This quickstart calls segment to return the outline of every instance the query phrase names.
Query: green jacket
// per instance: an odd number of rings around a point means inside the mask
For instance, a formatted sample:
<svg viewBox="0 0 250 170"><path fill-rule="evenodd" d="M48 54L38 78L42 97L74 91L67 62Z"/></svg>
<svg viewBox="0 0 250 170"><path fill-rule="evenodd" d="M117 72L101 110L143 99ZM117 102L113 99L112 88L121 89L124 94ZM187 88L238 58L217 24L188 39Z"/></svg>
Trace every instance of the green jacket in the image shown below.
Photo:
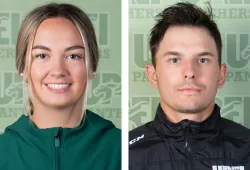
<svg viewBox="0 0 250 170"><path fill-rule="evenodd" d="M27 116L22 116L13 124L7 127L2 135L0 135L0 170L121 170L121 131L114 126L111 122L102 118L96 114L87 110L85 118L79 126L75 128L62 128L58 127L45 129L37 129Z"/></svg>

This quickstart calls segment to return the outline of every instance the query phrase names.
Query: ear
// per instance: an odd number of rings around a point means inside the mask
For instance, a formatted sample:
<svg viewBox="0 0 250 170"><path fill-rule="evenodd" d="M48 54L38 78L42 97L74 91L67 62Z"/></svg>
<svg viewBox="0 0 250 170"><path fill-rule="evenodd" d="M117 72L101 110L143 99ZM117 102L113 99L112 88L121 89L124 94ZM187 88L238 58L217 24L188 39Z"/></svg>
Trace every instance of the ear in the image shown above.
<svg viewBox="0 0 250 170"><path fill-rule="evenodd" d="M91 72L93 73L89 73L89 79L92 79L94 77L95 73L96 72Z"/></svg>
<svg viewBox="0 0 250 170"><path fill-rule="evenodd" d="M153 88L158 88L157 80L156 71L153 65L151 64L147 64L146 67L146 72L148 79L151 84Z"/></svg>
<svg viewBox="0 0 250 170"><path fill-rule="evenodd" d="M218 83L218 88L220 88L224 86L226 78L227 70L227 65L225 64L221 64L220 69L220 75Z"/></svg>
<svg viewBox="0 0 250 170"><path fill-rule="evenodd" d="M28 82L28 77L26 69L25 68L21 74L20 72L20 75L27 84Z"/></svg>

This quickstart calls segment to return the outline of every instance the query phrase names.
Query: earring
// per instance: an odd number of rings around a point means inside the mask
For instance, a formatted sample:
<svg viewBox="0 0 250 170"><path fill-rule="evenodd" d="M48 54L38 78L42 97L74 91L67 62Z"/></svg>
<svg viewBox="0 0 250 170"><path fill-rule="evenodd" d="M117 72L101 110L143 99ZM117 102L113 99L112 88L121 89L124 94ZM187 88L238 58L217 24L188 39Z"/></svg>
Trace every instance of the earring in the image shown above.
<svg viewBox="0 0 250 170"><path fill-rule="evenodd" d="M23 75L23 73L20 73L21 78Z"/></svg>

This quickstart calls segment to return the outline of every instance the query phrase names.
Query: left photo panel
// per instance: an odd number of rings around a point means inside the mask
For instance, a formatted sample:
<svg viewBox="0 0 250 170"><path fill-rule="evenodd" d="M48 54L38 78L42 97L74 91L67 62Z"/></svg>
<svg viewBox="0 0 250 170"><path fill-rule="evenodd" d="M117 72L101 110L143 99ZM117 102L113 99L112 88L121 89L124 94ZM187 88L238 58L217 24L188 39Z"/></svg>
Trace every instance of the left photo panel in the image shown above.
<svg viewBox="0 0 250 170"><path fill-rule="evenodd" d="M41 1L35 0L28 0L24 2L17 0L1 0L0 5L0 169L9 170L30 170L66 169L117 170L121 169L121 37L121 0L94 0L90 1L74 0L45 0Z"/></svg>

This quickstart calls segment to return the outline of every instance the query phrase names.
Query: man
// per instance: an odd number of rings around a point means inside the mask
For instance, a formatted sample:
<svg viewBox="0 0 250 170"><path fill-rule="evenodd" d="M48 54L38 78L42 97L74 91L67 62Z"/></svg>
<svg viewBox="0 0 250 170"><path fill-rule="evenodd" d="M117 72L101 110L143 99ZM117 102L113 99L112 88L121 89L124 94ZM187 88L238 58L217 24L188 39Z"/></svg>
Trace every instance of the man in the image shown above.
<svg viewBox="0 0 250 170"><path fill-rule="evenodd" d="M238 170L250 170L250 130L236 123L221 117L219 106L215 104L215 98L217 89L224 86L227 68L225 64L221 64L222 39L216 24L212 18L212 11L210 7L207 13L195 5L188 3L178 3L167 8L157 16L157 22L151 31L150 46L152 57L152 65L146 65L146 72L151 85L159 90L160 96L160 103L156 111L156 115L153 121L131 131L129 144L130 148L130 170Z"/></svg>

